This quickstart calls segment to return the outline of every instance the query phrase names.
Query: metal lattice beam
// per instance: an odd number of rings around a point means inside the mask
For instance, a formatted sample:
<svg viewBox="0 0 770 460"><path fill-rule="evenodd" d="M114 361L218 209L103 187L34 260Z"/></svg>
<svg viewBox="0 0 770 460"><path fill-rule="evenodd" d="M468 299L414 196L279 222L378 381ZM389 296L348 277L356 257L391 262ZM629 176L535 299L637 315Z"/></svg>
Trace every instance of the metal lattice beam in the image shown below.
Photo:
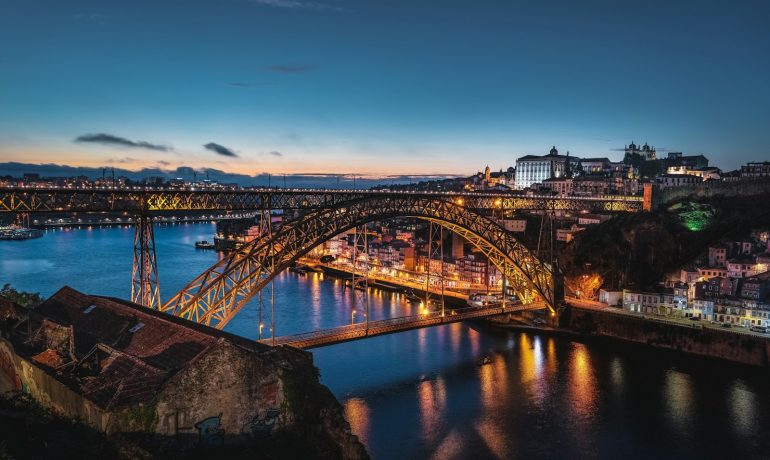
<svg viewBox="0 0 770 460"><path fill-rule="evenodd" d="M133 264L132 271L132 284L131 301L154 309L160 309L160 295L153 228L151 218L145 214L138 216L135 223Z"/></svg>
<svg viewBox="0 0 770 460"><path fill-rule="evenodd" d="M154 212L163 211L207 211L218 210L259 211L265 209L303 209L312 210L333 208L345 202L374 197L411 197L417 199L448 197L460 197L468 208L483 210L503 209L508 210L536 210L550 208L560 211L621 212L637 212L642 210L643 198L638 196L564 197L515 195L511 193L480 193L476 192L450 193L331 190L286 190L264 189L228 191L186 190L72 189L64 188L45 189L12 187L0 187L0 212L106 212L110 211L136 213L142 211Z"/></svg>
<svg viewBox="0 0 770 460"><path fill-rule="evenodd" d="M256 240L216 263L161 307L162 310L194 321L219 328L224 327L262 287L294 261L333 236L372 221L403 217L419 218L435 222L460 235L482 251L502 272L525 303L543 299L552 311L555 303L551 270L500 225L466 206L464 201L447 197L398 195L392 196L371 195L330 209L318 210L285 225L271 237Z"/></svg>

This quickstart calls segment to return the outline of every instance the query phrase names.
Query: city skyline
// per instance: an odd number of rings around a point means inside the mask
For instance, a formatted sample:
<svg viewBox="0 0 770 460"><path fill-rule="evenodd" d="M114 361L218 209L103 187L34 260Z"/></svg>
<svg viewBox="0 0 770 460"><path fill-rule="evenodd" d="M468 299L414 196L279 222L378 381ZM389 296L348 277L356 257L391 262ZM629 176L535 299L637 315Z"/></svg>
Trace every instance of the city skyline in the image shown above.
<svg viewBox="0 0 770 460"><path fill-rule="evenodd" d="M27 2L6 7L1 22L0 62L6 63L0 87L0 161L98 168L175 170L180 167L207 168L250 176L271 173L462 176L489 165L494 171L514 165L517 156L545 154L552 145L575 156L621 158L624 144L648 142L659 149L706 155L725 171L761 159L770 93L763 83L770 74L770 64L763 57L770 39L762 19L769 8L758 1L729 6L715 2L647 2L640 4L596 1L593 9L558 1L534 5L485 2L472 8L455 1L436 6L429 2L392 2L377 5L343 1L236 0L220 2L188 1L183 9L170 4L79 2Z"/></svg>

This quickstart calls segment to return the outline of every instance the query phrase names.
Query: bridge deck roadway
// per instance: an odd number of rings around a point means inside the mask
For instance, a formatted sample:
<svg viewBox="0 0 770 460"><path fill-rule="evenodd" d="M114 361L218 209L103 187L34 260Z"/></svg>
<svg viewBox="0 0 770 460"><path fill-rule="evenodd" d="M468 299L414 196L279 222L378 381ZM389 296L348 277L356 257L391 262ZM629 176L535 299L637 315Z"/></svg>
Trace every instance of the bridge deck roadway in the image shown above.
<svg viewBox="0 0 770 460"><path fill-rule="evenodd" d="M547 308L544 302L536 302L530 304L505 307L497 307L477 308L473 307L451 310L447 309L447 312L454 311L441 316L441 311L435 311L424 314L373 321L367 324L363 322L324 330L280 337L259 340L261 343L269 345L287 345L297 348L306 349L324 346L381 335L394 333L421 328L493 316L508 313L542 309Z"/></svg>

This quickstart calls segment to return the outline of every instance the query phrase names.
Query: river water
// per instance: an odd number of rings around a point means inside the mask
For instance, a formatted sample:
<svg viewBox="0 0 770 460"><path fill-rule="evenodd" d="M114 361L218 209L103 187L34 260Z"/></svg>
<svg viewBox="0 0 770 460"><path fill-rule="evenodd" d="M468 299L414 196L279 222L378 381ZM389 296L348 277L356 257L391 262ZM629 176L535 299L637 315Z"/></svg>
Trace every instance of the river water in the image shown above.
<svg viewBox="0 0 770 460"><path fill-rule="evenodd" d="M766 373L751 368L607 342L583 343L542 335L502 331L474 325L454 324L335 345L312 351L323 381L343 404L348 421L375 459L598 458L770 458L770 379ZM133 230L129 228L50 230L42 238L24 241L0 241L0 282L48 296L65 284L91 294L129 297ZM283 335L350 323L352 302L361 302L337 280L317 274L284 273L276 279L276 333ZM213 224L179 224L156 227L156 240L162 296L164 300L217 260L218 253L193 249L195 240L212 239ZM390 292L373 291L369 301L372 320L414 314L417 308ZM225 328L230 332L254 339L258 336L259 301L254 301ZM264 303L263 322L270 324L269 303ZM491 356L492 364L477 366L481 356Z"/></svg>

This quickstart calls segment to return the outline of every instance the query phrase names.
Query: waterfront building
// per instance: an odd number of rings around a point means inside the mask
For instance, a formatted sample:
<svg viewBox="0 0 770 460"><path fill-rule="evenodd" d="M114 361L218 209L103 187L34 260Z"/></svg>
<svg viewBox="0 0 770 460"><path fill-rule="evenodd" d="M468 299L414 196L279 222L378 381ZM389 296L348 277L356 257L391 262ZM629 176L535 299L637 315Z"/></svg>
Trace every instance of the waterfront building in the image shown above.
<svg viewBox="0 0 770 460"><path fill-rule="evenodd" d="M548 155L539 156L537 155L527 155L516 160L515 177L515 189L522 190L531 187L536 184L542 184L546 179L553 178L570 177L579 163L578 158L567 155L560 155L554 145Z"/></svg>
<svg viewBox="0 0 770 460"><path fill-rule="evenodd" d="M600 289L598 298L600 302L610 306L621 306L623 301L623 291L612 290Z"/></svg>

